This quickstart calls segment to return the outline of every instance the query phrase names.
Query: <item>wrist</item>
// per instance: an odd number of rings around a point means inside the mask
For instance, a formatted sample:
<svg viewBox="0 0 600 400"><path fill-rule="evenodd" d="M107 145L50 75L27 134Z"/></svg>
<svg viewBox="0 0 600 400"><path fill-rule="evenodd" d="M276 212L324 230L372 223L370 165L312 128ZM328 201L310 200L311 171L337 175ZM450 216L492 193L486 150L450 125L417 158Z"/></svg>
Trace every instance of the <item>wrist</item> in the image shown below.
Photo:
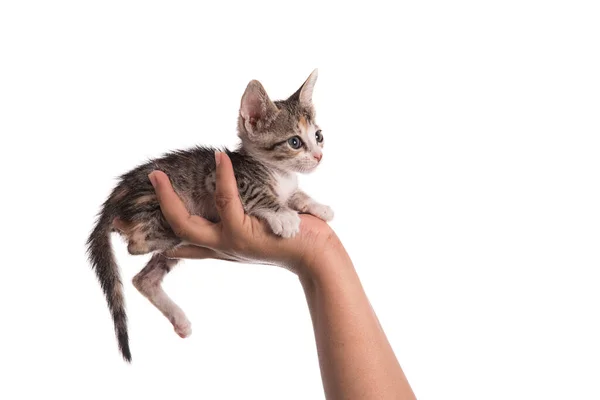
<svg viewBox="0 0 600 400"><path fill-rule="evenodd" d="M328 281L332 279L337 279L353 269L352 263L343 245L335 233L331 230L331 234L326 237L321 246L315 248L304 254L300 262L299 268L296 269L299 277L303 284Z"/></svg>

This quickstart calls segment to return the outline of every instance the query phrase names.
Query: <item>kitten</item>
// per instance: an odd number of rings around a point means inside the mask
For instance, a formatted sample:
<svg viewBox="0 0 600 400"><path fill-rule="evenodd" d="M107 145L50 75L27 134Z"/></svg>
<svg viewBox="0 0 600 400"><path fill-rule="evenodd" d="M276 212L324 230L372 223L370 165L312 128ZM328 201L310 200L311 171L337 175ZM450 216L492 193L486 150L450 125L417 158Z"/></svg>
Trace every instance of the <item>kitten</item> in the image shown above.
<svg viewBox="0 0 600 400"><path fill-rule="evenodd" d="M173 232L163 216L148 175L153 170L163 170L169 177L174 188L190 212L217 223L219 217L214 204L215 176L214 148L198 147L187 150L171 152L160 158L152 160L121 176L120 181L103 205L96 224L87 242L89 257L106 297L113 320L120 350L125 360L131 361L121 279L111 246L110 233L116 231L112 220L118 218L133 228L123 235L128 242L128 252L134 255L155 253L141 272L134 277L133 285L170 320L177 334L184 338L191 334L191 325L184 313L161 288L161 280L179 260L165 258L161 253L180 245L181 241ZM312 95L317 76L316 69L298 90L286 100L272 102L261 84L256 79L249 83L242 97L238 120L238 135L242 142L236 151L225 150L233 163L240 196L246 212L266 221L275 234L287 238L294 236L299 231L300 219L297 212L309 213L326 221L333 219L333 212L329 207L319 204L298 188L296 172L308 173L314 170L321 162L324 137L316 122Z"/></svg>

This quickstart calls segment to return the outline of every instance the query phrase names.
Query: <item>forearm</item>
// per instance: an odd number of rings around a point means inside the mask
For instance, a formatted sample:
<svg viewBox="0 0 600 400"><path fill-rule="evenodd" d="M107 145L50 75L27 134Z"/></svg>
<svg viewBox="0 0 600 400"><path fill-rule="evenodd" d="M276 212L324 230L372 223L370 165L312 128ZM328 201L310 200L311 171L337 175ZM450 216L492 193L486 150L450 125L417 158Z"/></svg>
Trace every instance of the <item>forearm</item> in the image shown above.
<svg viewBox="0 0 600 400"><path fill-rule="evenodd" d="M327 399L414 399L414 395L372 308L368 300L350 259L340 244L338 249L314 260L309 268L310 273L301 278L313 323L321 371L325 391Z"/></svg>
<svg viewBox="0 0 600 400"><path fill-rule="evenodd" d="M325 392L328 399L414 399L413 394L371 307L349 258L335 234L323 221L334 216L328 207L320 205L309 212L318 218L303 215L299 234L284 240L273 235L273 226L267 229L265 221L246 215L240 199L231 161L224 153L214 153L217 167L215 201L220 220L216 225L196 215L190 215L185 205L174 191L167 176L162 172L154 171L149 177L156 191L162 212L172 229L184 241L190 245L176 249L167 256L176 258L197 256L201 258L211 257L260 261L284 266L298 274L304 288L313 322Z"/></svg>

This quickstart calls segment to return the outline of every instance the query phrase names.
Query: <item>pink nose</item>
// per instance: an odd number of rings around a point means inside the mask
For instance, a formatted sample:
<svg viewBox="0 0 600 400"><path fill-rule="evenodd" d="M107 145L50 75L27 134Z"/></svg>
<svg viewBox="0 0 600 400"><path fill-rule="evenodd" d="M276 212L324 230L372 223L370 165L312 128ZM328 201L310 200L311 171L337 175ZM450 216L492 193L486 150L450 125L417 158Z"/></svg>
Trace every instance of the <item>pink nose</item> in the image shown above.
<svg viewBox="0 0 600 400"><path fill-rule="evenodd" d="M318 154L313 154L313 156L316 160L320 162L320 161L322 158L322 153Z"/></svg>

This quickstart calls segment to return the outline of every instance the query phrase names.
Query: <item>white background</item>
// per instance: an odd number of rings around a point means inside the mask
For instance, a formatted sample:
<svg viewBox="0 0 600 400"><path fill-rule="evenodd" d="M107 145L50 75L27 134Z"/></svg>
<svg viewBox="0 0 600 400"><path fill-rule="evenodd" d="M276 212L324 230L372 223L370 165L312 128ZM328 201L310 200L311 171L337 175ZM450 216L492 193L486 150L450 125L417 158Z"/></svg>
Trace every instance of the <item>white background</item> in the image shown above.
<svg viewBox="0 0 600 400"><path fill-rule="evenodd" d="M84 254L84 243L97 211L119 175L151 156L197 144L233 145L240 97L249 79L260 79L274 99L290 96L316 66L321 72L313 95L326 142L323 165L312 175L300 178L304 189L337 211L332 224L351 254L366 291L419 399L600 399L599 253L600 225L600 56L600 15L593 1L428 1L396 3L274 3L78 1L3 1L0 6L1 263L0 398L127 399L322 399L323 395L309 316L299 283L292 274L274 267L237 265L214 261L189 261L169 275L164 286L188 314L195 331L190 339L180 340L164 317L131 287L131 279L149 257L130 257L119 239L114 243L124 278L134 363L127 366L119 356L104 298Z"/></svg>

